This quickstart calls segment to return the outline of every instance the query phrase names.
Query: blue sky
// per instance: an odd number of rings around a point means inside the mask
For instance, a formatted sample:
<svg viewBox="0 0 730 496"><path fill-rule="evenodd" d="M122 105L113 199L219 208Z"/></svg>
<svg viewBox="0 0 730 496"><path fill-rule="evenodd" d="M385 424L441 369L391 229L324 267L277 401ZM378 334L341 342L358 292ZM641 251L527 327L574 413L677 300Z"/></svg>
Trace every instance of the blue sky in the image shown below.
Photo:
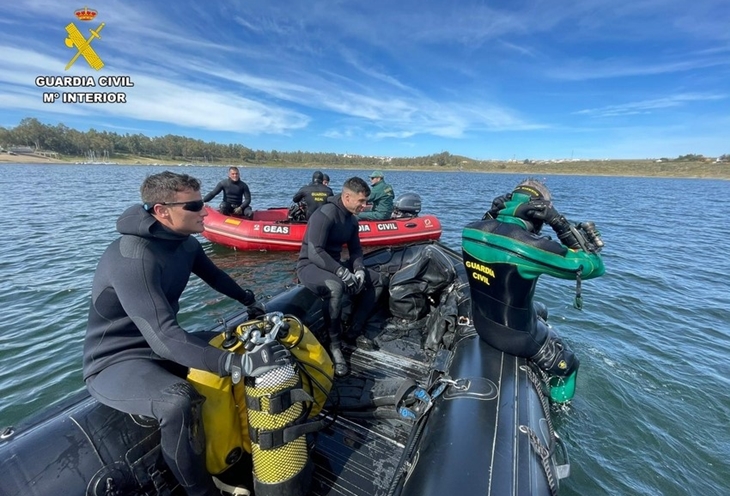
<svg viewBox="0 0 730 496"><path fill-rule="evenodd" d="M45 123L152 136L174 134L223 143L240 143L252 149L291 151L299 150L386 156L420 156L445 151L478 159L624 158L673 157L694 152L713 157L730 152L730 2L726 0L642 0L432 1L272 0L154 2L106 0L86 4L99 12L95 20L81 23L73 14L85 4L58 0L23 0L0 4L0 126L15 127L23 117L35 117ZM44 104L36 76L78 76L131 76L134 88L58 88L54 91L124 91L126 104ZM90 30L105 22L101 37L91 45L106 66L96 72L80 57L68 71L63 70L77 49L65 46L65 26L72 21L87 38Z"/></svg>

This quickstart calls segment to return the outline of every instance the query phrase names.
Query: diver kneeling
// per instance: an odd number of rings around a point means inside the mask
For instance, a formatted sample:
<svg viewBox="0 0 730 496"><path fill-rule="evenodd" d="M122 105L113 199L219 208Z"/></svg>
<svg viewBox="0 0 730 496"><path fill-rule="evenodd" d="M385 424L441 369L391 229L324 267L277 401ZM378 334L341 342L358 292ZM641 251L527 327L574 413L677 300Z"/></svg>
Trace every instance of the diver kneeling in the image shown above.
<svg viewBox="0 0 730 496"><path fill-rule="evenodd" d="M551 396L554 401L567 401L573 397L579 361L568 345L545 322L533 301L536 284L540 275L547 274L560 278L577 280L576 306L580 308L580 281L600 276L606 271L599 253L603 243L592 223L572 225L553 207L549 190L542 182L530 179L519 184L512 193L496 198L482 220L467 225L463 232L462 250L471 288L474 323L480 338L495 348L513 355L530 359L551 377ZM544 223L549 224L558 236L560 243L539 234Z"/></svg>

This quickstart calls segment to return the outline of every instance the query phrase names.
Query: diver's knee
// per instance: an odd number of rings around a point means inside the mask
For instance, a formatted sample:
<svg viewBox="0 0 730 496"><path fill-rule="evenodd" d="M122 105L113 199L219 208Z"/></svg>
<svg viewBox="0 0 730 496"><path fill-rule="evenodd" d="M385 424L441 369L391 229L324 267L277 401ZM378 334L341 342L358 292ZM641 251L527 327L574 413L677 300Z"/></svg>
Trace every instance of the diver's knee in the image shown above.
<svg viewBox="0 0 730 496"><path fill-rule="evenodd" d="M201 407L205 399L188 381L181 381L174 384L162 391L164 398L164 404L168 406L164 410L170 415L179 415L188 416Z"/></svg>

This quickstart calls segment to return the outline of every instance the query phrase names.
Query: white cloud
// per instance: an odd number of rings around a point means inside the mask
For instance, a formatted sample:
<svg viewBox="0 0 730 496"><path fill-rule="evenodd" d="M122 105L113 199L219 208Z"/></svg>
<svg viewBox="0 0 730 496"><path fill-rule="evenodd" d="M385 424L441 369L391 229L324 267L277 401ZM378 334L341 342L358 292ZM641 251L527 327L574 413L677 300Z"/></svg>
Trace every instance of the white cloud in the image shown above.
<svg viewBox="0 0 730 496"><path fill-rule="evenodd" d="M686 93L665 97L621 104L581 110L575 113L578 114L600 117L609 117L644 113L648 113L660 109L664 109L682 106L691 102L720 100L727 99L729 95L719 94L704 94Z"/></svg>

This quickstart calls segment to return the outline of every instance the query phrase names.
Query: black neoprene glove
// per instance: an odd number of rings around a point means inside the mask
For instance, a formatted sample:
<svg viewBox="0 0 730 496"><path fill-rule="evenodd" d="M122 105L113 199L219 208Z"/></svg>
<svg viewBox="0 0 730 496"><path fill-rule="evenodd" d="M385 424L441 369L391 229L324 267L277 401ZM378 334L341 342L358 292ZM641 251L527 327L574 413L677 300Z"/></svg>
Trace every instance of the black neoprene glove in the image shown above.
<svg viewBox="0 0 730 496"><path fill-rule="evenodd" d="M525 209L524 213L527 218L542 221L549 225L558 236L562 244L570 248L575 249L580 248L580 244L572 231L569 221L556 210L550 202L546 202L542 200L533 200L519 207Z"/></svg>
<svg viewBox="0 0 730 496"><path fill-rule="evenodd" d="M354 274L350 270L345 267L339 267L336 272L337 277L340 277L345 285L345 289L348 294L354 294L357 290L358 282Z"/></svg>
<svg viewBox="0 0 730 496"><path fill-rule="evenodd" d="M546 223L552 227L554 223L558 222L561 216L549 201L548 202L541 200L533 200L526 203L522 204L517 208L516 215L520 215L527 219L538 220Z"/></svg>
<svg viewBox="0 0 730 496"><path fill-rule="evenodd" d="M255 295L252 290L246 289L242 291L244 291L244 297L240 300L239 300L243 305L248 307L249 306L254 304L256 300Z"/></svg>
<svg viewBox="0 0 730 496"><path fill-rule="evenodd" d="M289 364L290 352L282 345L278 341L274 340L263 344L257 345L250 351L245 352L244 354L230 353L226 358L224 369L226 373L231 375L232 383L236 384L240 381L242 377L258 377L278 367Z"/></svg>
<svg viewBox="0 0 730 496"><path fill-rule="evenodd" d="M505 208L506 202L510 200L512 196L512 193L507 193L507 194L499 196L494 199L490 208L483 216L482 220L496 219L500 211Z"/></svg>

